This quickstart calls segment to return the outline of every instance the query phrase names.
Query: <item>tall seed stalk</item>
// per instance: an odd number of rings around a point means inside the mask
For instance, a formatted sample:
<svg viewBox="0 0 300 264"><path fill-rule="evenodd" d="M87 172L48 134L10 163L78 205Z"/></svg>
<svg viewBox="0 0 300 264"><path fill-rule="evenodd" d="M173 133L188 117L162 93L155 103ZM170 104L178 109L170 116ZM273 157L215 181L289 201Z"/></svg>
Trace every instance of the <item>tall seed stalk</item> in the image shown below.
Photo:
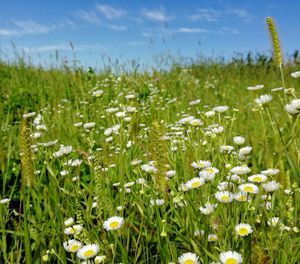
<svg viewBox="0 0 300 264"><path fill-rule="evenodd" d="M22 183L21 188L21 192L23 204L24 216L24 241L25 249L26 263L31 264L32 262L31 246L30 237L30 229L28 220L30 209L30 190L32 189L34 182L34 172L32 160L32 155L30 145L31 147L31 140L30 129L28 128L26 119L23 119L21 124L20 133L19 138L20 136L20 147L21 169L21 181Z"/></svg>

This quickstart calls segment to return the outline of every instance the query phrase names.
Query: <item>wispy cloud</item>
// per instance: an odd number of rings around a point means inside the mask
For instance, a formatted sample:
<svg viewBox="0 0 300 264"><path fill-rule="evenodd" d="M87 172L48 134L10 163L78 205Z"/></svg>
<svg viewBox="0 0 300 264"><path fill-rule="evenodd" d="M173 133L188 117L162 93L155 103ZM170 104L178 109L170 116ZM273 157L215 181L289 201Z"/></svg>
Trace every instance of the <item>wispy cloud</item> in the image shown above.
<svg viewBox="0 0 300 264"><path fill-rule="evenodd" d="M115 31L126 31L127 30L127 26L123 25L115 25L111 24L113 25L108 25L107 27Z"/></svg>
<svg viewBox="0 0 300 264"><path fill-rule="evenodd" d="M143 41L129 41L131 42L127 42L126 45L131 46L138 46L143 45L146 43Z"/></svg>
<svg viewBox="0 0 300 264"><path fill-rule="evenodd" d="M239 18L247 22L249 22L249 21L252 16L248 11L244 9L240 9L236 8L237 9L229 9L225 11L226 13L230 15L234 15Z"/></svg>
<svg viewBox="0 0 300 264"><path fill-rule="evenodd" d="M165 22L172 19L174 17L168 16L167 16L163 10L150 10L144 9L142 12L142 16L147 19L149 20L161 22Z"/></svg>
<svg viewBox="0 0 300 264"><path fill-rule="evenodd" d="M0 28L0 36L8 37L15 36L20 36L21 34L21 33L15 30Z"/></svg>
<svg viewBox="0 0 300 264"><path fill-rule="evenodd" d="M110 20L111 20L119 19L123 17L128 13L124 10L119 8L115 8L109 5L97 5L97 8L100 13L105 17Z"/></svg>
<svg viewBox="0 0 300 264"><path fill-rule="evenodd" d="M200 33L207 34L216 34L220 35L231 34L236 34L240 33L236 30L232 28L222 27L220 29L216 30L211 30L200 28L199 28L181 27L175 31L175 33L179 33L196 34L202 34Z"/></svg>
<svg viewBox="0 0 300 264"><path fill-rule="evenodd" d="M208 33L212 32L206 29L198 28L193 28L181 27L183 28L179 28L177 31L177 32L182 33L192 33L190 34L199 33Z"/></svg>
<svg viewBox="0 0 300 264"><path fill-rule="evenodd" d="M38 53L56 51L70 51L74 49L75 51L92 50L101 50L103 51L107 49L108 48L102 45L95 45L83 44L79 45L63 44L56 44L52 45L45 45L32 47L26 46L19 47L25 52L28 53Z"/></svg>
<svg viewBox="0 0 300 264"><path fill-rule="evenodd" d="M24 21L13 21L13 22L19 29L18 31L22 34L44 34L49 32L55 29L57 27L54 25L48 25L40 24L32 20L28 20Z"/></svg>
<svg viewBox="0 0 300 264"><path fill-rule="evenodd" d="M79 10L75 12L75 16L79 17L79 18L88 23L90 23L98 26L102 24L102 22L101 20L95 12L82 10Z"/></svg>
<svg viewBox="0 0 300 264"><path fill-rule="evenodd" d="M9 28L0 28L0 36L9 37L26 35L35 34L45 34L56 29L57 25L52 24L48 25L38 23L32 20L28 20L22 21L15 20L9 23L10 24Z"/></svg>
<svg viewBox="0 0 300 264"><path fill-rule="evenodd" d="M213 9L197 9L196 13L193 14L187 17L192 21L201 21L214 22L219 21L221 15L221 11Z"/></svg>
<svg viewBox="0 0 300 264"><path fill-rule="evenodd" d="M200 8L202 9L197 9L195 13L192 14L187 16L189 20L194 21L216 22L220 21L224 16L233 16L238 18L244 21L250 21L248 20L252 17L251 15L247 10L243 9L236 8L220 10L216 9L206 8Z"/></svg>

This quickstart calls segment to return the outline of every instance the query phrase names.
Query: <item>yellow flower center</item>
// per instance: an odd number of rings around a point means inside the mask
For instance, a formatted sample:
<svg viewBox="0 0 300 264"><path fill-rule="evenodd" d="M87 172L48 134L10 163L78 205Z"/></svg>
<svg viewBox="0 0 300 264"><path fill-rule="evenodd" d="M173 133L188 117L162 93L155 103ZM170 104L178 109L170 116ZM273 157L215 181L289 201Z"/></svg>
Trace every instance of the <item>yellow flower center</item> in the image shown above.
<svg viewBox="0 0 300 264"><path fill-rule="evenodd" d="M195 262L193 260L189 259L187 260L186 260L182 263L187 264L195 264Z"/></svg>
<svg viewBox="0 0 300 264"><path fill-rule="evenodd" d="M77 250L81 247L77 244L72 245L70 247L70 251L73 252L79 251Z"/></svg>
<svg viewBox="0 0 300 264"><path fill-rule="evenodd" d="M224 202L228 202L229 200L229 196L227 195L223 195L221 198L222 201Z"/></svg>
<svg viewBox="0 0 300 264"><path fill-rule="evenodd" d="M191 187L192 185L192 188L196 188L200 186L202 184L199 182L196 182L192 183Z"/></svg>
<svg viewBox="0 0 300 264"><path fill-rule="evenodd" d="M254 176L253 181L260 182L262 181L262 178L260 177L255 177Z"/></svg>
<svg viewBox="0 0 300 264"><path fill-rule="evenodd" d="M110 228L117 228L119 226L119 222L117 221L113 221L115 222L112 222L109 224Z"/></svg>
<svg viewBox="0 0 300 264"><path fill-rule="evenodd" d="M225 264L238 264L238 261L234 258L230 258L226 260Z"/></svg>
<svg viewBox="0 0 300 264"><path fill-rule="evenodd" d="M243 227L239 229L238 232L240 235L247 235L249 233L247 228Z"/></svg>
<svg viewBox="0 0 300 264"><path fill-rule="evenodd" d="M251 186L245 186L244 189L245 193L246 192L252 193L254 190L255 189Z"/></svg>
<svg viewBox="0 0 300 264"><path fill-rule="evenodd" d="M94 250L91 249L86 251L83 253L83 256L88 258L94 255Z"/></svg>
<svg viewBox="0 0 300 264"><path fill-rule="evenodd" d="M207 169L207 172L210 173L214 173L214 170L212 169Z"/></svg>

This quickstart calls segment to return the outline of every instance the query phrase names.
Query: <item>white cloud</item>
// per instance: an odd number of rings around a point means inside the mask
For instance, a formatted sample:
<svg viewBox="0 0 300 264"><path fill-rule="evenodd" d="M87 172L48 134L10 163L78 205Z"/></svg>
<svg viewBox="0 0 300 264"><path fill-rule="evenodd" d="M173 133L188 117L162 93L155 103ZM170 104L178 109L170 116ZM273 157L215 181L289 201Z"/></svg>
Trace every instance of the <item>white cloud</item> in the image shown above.
<svg viewBox="0 0 300 264"><path fill-rule="evenodd" d="M32 47L24 46L20 47L24 52L29 53L49 52L54 51L71 51L73 46L75 51L90 50L104 50L108 49L104 46L102 45L91 45L87 44L75 45L74 46L69 43L70 44L60 44L48 45L44 45Z"/></svg>
<svg viewBox="0 0 300 264"><path fill-rule="evenodd" d="M210 30L201 28L197 28L181 27L181 28L174 32L180 33L197 34L201 33L208 34L216 34L221 35L232 34L236 34L240 33L236 30L232 28L223 27L218 30Z"/></svg>
<svg viewBox="0 0 300 264"><path fill-rule="evenodd" d="M70 50L72 49L70 45L62 44L59 44L55 45L48 45L33 47L29 47L25 46L23 47L19 47L26 52L33 52L31 53L38 52L46 52L59 50L63 51Z"/></svg>
<svg viewBox="0 0 300 264"><path fill-rule="evenodd" d="M80 18L84 21L88 23L90 23L96 25L101 25L101 19L99 18L95 12L89 12L84 10L80 10L76 12L75 11L75 15Z"/></svg>
<svg viewBox="0 0 300 264"><path fill-rule="evenodd" d="M56 27L55 25L51 25L51 26L40 24L32 20L28 20L24 21L13 21L13 22L19 29L18 31L21 35L26 34L44 34L49 32L55 29Z"/></svg>
<svg viewBox="0 0 300 264"><path fill-rule="evenodd" d="M205 29L199 28L193 28L181 27L183 28L179 28L177 32L182 33L193 33L191 34L198 33L210 33L211 31Z"/></svg>
<svg viewBox="0 0 300 264"><path fill-rule="evenodd" d="M133 41L125 43L129 46L136 46L143 45L146 43L143 41Z"/></svg>
<svg viewBox="0 0 300 264"><path fill-rule="evenodd" d="M123 25L108 25L108 29L109 28L115 31L126 31L127 29L127 27Z"/></svg>
<svg viewBox="0 0 300 264"><path fill-rule="evenodd" d="M21 33L15 30L6 29L0 28L0 36L8 37L13 36L20 36L21 34Z"/></svg>
<svg viewBox="0 0 300 264"><path fill-rule="evenodd" d="M215 22L219 21L221 15L221 11L213 9L197 9L196 13L192 15L189 16L189 19L192 21L200 21Z"/></svg>
<svg viewBox="0 0 300 264"><path fill-rule="evenodd" d="M108 5L97 5L97 9L100 11L103 16L110 20L113 20L118 19L124 17L127 13L126 11L118 8L118 9Z"/></svg>
<svg viewBox="0 0 300 264"><path fill-rule="evenodd" d="M32 20L28 20L22 21L15 20L10 23L10 28L0 28L0 36L9 37L15 36L19 36L33 34L44 34L54 30L59 26L52 24L50 25L40 24Z"/></svg>
<svg viewBox="0 0 300 264"><path fill-rule="evenodd" d="M226 13L230 15L234 15L243 20L248 22L251 17L251 16L247 10L241 9L235 8L237 9L232 9L226 10Z"/></svg>
<svg viewBox="0 0 300 264"><path fill-rule="evenodd" d="M169 20L173 18L172 17L168 17L164 12L165 11L159 10L143 10L142 14L145 18L153 21L164 22Z"/></svg>
<svg viewBox="0 0 300 264"><path fill-rule="evenodd" d="M246 22L251 18L251 16L247 10L243 9L236 8L220 10L216 9L209 9L203 8L201 9L197 9L196 12L191 15L187 16L189 20L194 21L216 22L220 21L224 16L234 16Z"/></svg>

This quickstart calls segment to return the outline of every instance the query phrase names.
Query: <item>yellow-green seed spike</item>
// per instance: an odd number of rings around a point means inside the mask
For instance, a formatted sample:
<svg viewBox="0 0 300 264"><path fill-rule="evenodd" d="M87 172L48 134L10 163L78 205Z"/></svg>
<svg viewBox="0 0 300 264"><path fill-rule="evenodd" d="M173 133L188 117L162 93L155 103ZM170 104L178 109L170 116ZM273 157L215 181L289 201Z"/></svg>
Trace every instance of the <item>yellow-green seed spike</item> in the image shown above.
<svg viewBox="0 0 300 264"><path fill-rule="evenodd" d="M281 67L283 62L283 57L282 55L280 42L278 34L274 20L270 17L268 17L267 16L266 21L270 35L273 47L274 57L275 62Z"/></svg>

